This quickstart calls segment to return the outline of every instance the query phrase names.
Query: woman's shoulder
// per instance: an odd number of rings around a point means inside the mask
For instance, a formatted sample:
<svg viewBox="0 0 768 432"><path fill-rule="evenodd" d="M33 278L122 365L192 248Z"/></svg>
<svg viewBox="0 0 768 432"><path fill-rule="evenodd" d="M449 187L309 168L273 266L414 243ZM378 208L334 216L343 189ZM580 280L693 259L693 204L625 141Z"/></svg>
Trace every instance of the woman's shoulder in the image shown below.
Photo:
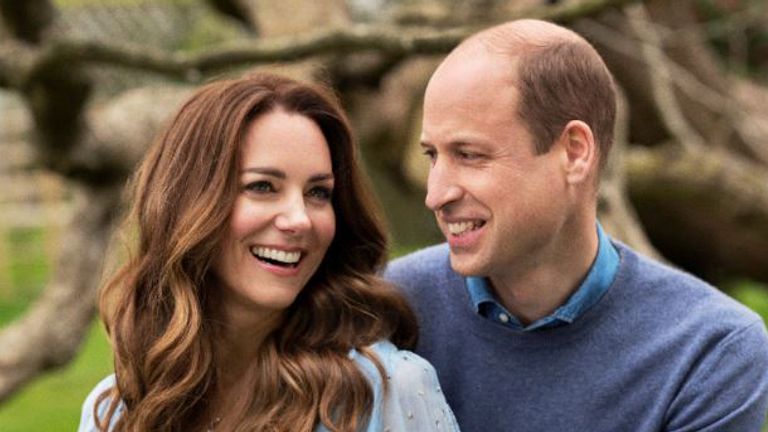
<svg viewBox="0 0 768 432"><path fill-rule="evenodd" d="M434 378L436 382L436 372L429 362L411 351L398 349L391 341L383 340L366 347L366 350L375 356L386 373L387 380L391 383L399 383L401 380L407 383L411 383L416 379L426 380ZM367 375L380 375L374 363L366 356L361 353L360 350L352 349L349 354L350 358L356 362ZM381 380L380 376L377 380Z"/></svg>
<svg viewBox="0 0 768 432"><path fill-rule="evenodd" d="M104 415L109 406L110 400L107 398L100 400L98 408L96 405L100 395L114 386L116 382L114 373L104 378L94 387L86 398L82 406L81 418L78 432L90 432L98 430L95 423L97 412L99 416ZM118 407L117 415L122 407Z"/></svg>
<svg viewBox="0 0 768 432"><path fill-rule="evenodd" d="M427 360L410 351L398 349L391 341L384 340L371 345L370 348L376 355L387 373L387 378L390 385L395 386L402 384L406 384L411 388L417 383L430 384L434 389L439 390L439 385L435 369Z"/></svg>
<svg viewBox="0 0 768 432"><path fill-rule="evenodd" d="M428 431L432 430L459 431L455 419L443 395L435 369L428 361L410 351L399 349L389 341L380 341L368 347L368 350L374 354L383 367L384 377L372 362L358 351L354 350L350 353L350 357L357 362L373 384L375 397L382 404L378 404L372 417L386 430L419 430Z"/></svg>

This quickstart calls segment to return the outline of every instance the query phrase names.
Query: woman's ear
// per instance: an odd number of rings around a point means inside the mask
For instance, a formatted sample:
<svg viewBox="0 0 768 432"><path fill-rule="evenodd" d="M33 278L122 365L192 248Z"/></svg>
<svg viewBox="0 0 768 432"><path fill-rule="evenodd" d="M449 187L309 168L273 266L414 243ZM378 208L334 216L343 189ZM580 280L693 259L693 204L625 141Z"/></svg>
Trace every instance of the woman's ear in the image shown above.
<svg viewBox="0 0 768 432"><path fill-rule="evenodd" d="M590 127L582 121L578 120L573 120L567 123L559 140L564 150L566 157L566 162L565 166L566 174L566 181L570 184L575 184L584 182L592 177L593 168L596 164L597 152L597 145Z"/></svg>

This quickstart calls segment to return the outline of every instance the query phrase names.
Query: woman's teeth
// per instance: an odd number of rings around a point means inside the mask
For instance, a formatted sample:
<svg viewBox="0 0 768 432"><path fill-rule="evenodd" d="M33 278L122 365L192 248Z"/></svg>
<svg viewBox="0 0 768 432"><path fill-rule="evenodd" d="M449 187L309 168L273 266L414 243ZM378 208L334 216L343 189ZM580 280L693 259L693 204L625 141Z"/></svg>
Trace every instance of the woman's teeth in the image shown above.
<svg viewBox="0 0 768 432"><path fill-rule="evenodd" d="M264 247L252 247L250 250L253 255L258 258L285 265L292 265L298 263L301 257L301 252L296 251L292 252L288 252L276 249Z"/></svg>

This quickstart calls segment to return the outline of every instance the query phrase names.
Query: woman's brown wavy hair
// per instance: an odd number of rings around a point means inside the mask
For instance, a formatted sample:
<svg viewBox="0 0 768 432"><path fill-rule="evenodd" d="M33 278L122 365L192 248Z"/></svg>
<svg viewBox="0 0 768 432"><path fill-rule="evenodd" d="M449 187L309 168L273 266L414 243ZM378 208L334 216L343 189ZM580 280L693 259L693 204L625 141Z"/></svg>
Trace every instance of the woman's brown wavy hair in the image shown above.
<svg viewBox="0 0 768 432"><path fill-rule="evenodd" d="M137 250L103 288L99 306L114 350L116 386L101 395L95 407L97 423L103 431L114 421L114 431L175 431L204 429L200 415L205 412L218 380L214 339L219 325L212 313L217 283L211 269L214 252L228 225L230 214L239 189L240 148L247 127L255 118L278 108L310 118L319 126L330 148L335 184L332 202L336 217L336 234L319 269L286 312L282 324L268 336L247 376L252 382L239 415L224 419L226 430L310 431L320 422L333 431L354 431L363 425L372 407L373 393L365 377L347 354L354 347L382 367L365 347L385 337L402 347L412 347L416 339L416 319L401 295L376 276L385 259L386 239L371 192L360 171L348 122L334 97L325 89L269 74L254 74L207 84L194 94L155 141L132 182L133 208L128 219L138 232ZM108 403L106 414L98 415L100 402ZM125 405L120 415L115 413L121 402Z"/></svg>

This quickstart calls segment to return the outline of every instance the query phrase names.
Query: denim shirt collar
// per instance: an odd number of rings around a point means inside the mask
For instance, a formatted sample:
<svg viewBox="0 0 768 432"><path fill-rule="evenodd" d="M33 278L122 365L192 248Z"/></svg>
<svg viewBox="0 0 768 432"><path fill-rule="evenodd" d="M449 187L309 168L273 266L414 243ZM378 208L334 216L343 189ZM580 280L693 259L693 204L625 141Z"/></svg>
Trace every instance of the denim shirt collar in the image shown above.
<svg viewBox="0 0 768 432"><path fill-rule="evenodd" d="M553 313L534 322L527 326L523 326L517 318L507 311L505 307L498 302L486 278L482 277L470 276L465 279L470 298L476 312L483 316L515 329L527 331L570 324L597 303L608 290L614 279L619 267L619 254L598 221L596 225L598 237L598 251L595 259L583 282L564 304L557 308Z"/></svg>

